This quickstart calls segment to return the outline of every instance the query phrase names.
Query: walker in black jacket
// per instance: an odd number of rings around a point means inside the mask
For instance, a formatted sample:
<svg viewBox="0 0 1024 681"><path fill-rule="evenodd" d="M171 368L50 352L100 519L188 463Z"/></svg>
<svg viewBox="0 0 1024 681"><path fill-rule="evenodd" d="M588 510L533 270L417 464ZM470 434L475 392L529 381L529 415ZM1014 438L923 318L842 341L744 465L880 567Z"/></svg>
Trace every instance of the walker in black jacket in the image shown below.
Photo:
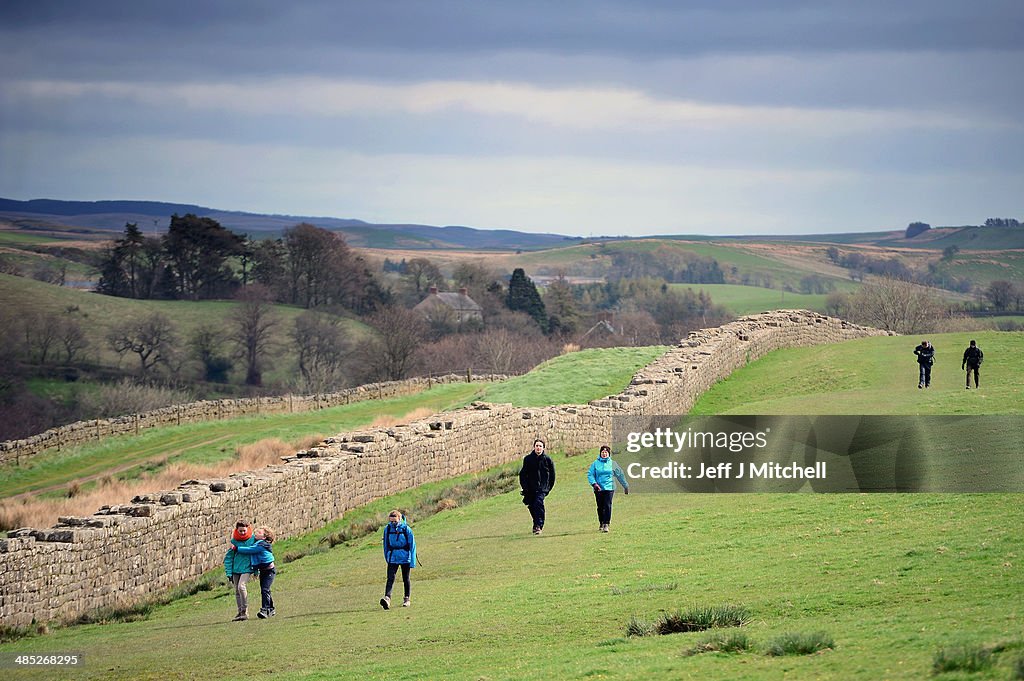
<svg viewBox="0 0 1024 681"><path fill-rule="evenodd" d="M541 440L535 440L533 451L524 457L522 467L519 474L520 484L522 489L523 503L528 506L533 520L533 533L538 535L542 532L545 521L544 499L554 486L556 477L554 464L550 457L545 453L545 443Z"/></svg>
<svg viewBox="0 0 1024 681"><path fill-rule="evenodd" d="M970 382L972 370L974 375L975 388L979 388L979 370L984 356L982 350L976 344L976 340L970 340L969 346L963 354L962 369L966 368L967 373L966 380L966 388L970 390Z"/></svg>
<svg viewBox="0 0 1024 681"><path fill-rule="evenodd" d="M914 348L914 354L917 355L917 361L919 364L919 389L930 387L931 371L934 362L935 348L926 340L922 340L921 344Z"/></svg>

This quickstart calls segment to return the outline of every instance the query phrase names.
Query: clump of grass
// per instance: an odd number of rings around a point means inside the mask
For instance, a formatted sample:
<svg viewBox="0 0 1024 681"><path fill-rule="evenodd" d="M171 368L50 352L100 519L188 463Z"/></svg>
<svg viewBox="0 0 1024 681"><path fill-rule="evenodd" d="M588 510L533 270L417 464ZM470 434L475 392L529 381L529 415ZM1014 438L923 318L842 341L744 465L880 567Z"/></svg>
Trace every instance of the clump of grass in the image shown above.
<svg viewBox="0 0 1024 681"><path fill-rule="evenodd" d="M831 635L823 631L815 632L788 632L773 639L767 644L766 654L770 656L803 655L812 654L835 647L834 641Z"/></svg>
<svg viewBox="0 0 1024 681"><path fill-rule="evenodd" d="M748 651L753 647L753 643L745 633L739 632L734 632L727 634L716 634L698 643L693 647L685 650L683 654L687 656L710 652L734 653Z"/></svg>
<svg viewBox="0 0 1024 681"><path fill-rule="evenodd" d="M667 591L672 591L678 589L678 582L673 581L666 583L646 583L633 586L621 587L612 587L611 590L612 595L622 595L632 593Z"/></svg>
<svg viewBox="0 0 1024 681"><path fill-rule="evenodd" d="M0 624L0 643L18 640L24 638L31 637L43 633L31 626L16 626Z"/></svg>
<svg viewBox="0 0 1024 681"><path fill-rule="evenodd" d="M975 672L990 668L994 661L992 650L984 646L972 645L960 645L947 648L940 648L933 657L933 674L937 674L954 671Z"/></svg>
<svg viewBox="0 0 1024 681"><path fill-rule="evenodd" d="M642 637L657 634L657 627L655 623L632 616L626 626L626 635L629 637Z"/></svg>
<svg viewBox="0 0 1024 681"><path fill-rule="evenodd" d="M666 634L702 631L713 628L741 626L750 621L749 612L741 606L726 605L705 607L696 606L684 611L663 614L656 624L658 634Z"/></svg>
<svg viewBox="0 0 1024 681"><path fill-rule="evenodd" d="M1020 680L1024 680L1024 657L1020 657L1015 660L1011 674L1011 679Z"/></svg>

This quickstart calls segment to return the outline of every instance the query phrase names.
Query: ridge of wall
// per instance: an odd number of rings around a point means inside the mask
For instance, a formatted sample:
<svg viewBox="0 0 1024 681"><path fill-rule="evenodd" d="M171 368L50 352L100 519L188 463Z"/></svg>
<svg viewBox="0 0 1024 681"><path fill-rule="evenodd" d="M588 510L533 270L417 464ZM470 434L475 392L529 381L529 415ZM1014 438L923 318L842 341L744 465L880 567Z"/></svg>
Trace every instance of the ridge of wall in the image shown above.
<svg viewBox="0 0 1024 681"><path fill-rule="evenodd" d="M886 333L808 311L778 311L745 317L717 328L698 331L636 374L624 392L586 405L525 408L480 403L401 426L342 433L289 458L283 463L214 480L189 480L174 489L136 497L128 504L103 508L92 516L64 518L51 529L16 529L0 542L0 623L18 627L39 621L66 620L96 608L130 603L199 575L221 564L228 531L239 517L276 528L280 537L316 530L353 508L411 487L493 467L522 457L537 436L548 441L550 450L588 450L611 440L612 416L686 413L703 391L739 367L775 349L837 342ZM167 536L189 536L189 543L167 543Z"/></svg>
<svg viewBox="0 0 1024 681"><path fill-rule="evenodd" d="M290 395L200 401L161 408L145 412L102 419L80 421L53 428L27 438L0 442L0 466L15 460L19 462L45 450L53 448L60 449L116 435L136 434L145 429L251 416L312 411L363 401L412 395L427 389L432 385L466 382L466 375L450 374L438 377L419 378L367 384L330 393L298 396ZM473 381L484 382L506 380L508 376L500 375L473 376Z"/></svg>

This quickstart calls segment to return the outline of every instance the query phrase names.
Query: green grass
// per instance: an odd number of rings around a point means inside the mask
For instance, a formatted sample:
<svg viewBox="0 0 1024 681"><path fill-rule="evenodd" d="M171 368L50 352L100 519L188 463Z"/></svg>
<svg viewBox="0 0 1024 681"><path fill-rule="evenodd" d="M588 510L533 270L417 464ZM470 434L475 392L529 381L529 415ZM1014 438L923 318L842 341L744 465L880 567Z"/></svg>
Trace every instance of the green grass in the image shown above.
<svg viewBox="0 0 1024 681"><path fill-rule="evenodd" d="M802 294L758 287L723 284L671 284L670 289L681 290L692 289L695 293L702 290L709 294L715 304L723 305L730 311L739 316L779 309L806 309L824 313L826 294Z"/></svg>
<svg viewBox="0 0 1024 681"><path fill-rule="evenodd" d="M160 678L239 679L268 676L278 679L512 679L589 678L644 679L921 679L931 674L937 651L961 645L966 634L974 641L1015 640L1021 633L1020 593L1024 590L1018 529L1024 522L1024 508L1017 494L816 495L812 494L617 494L611 534L597 533L593 498L584 476L592 457L555 457L560 482L548 499L548 521L543 537L531 536L529 516L515 493L498 495L412 523L424 565L413 571L413 608L384 612L377 605L385 573L376 534L283 565L274 587L278 616L271 620L230 623L235 601L224 585L152 609L142 621L58 628L48 635L1 644L0 653L72 651L84 653L87 666L75 672L75 679ZM624 639L626 624L689 608L710 608L733 603L751 617L734 651L796 632L828 631L834 648L823 654L794 656L687 654L709 640L702 632ZM811 413L858 414L863 403L841 390L823 399L837 358L852 366L853 377L838 374L841 381L863 381L861 366L873 366L876 349L896 350L911 339L887 338L838 345L801 358L799 368L821 379ZM1019 385L1020 337L978 334L989 372ZM341 523L405 505L440 482L350 513ZM931 389L932 413L954 413L956 391ZM319 542L337 527L302 538L285 538L281 551ZM959 348L960 335L934 337L942 368L945 348ZM970 678L1006 678L1011 658ZM720 398L738 409L764 396L741 389L741 399ZM760 385L783 385L786 377L761 376ZM740 372L771 364L783 350ZM989 413L992 402L982 402L973 413ZM1019 398L1004 407L1024 414Z"/></svg>
<svg viewBox="0 0 1024 681"><path fill-rule="evenodd" d="M912 349L921 341L915 337L882 337L862 339L840 344L780 350L735 372L703 394L690 413L698 415L729 414L1003 414L1024 412L1024 374L1020 369L1020 358L1024 352L1024 333L987 331L930 335L929 340L937 347L932 386L926 391L917 390L918 366ZM973 337L986 354L981 373L981 391L964 390L965 374L959 368L964 350Z"/></svg>
<svg viewBox="0 0 1024 681"><path fill-rule="evenodd" d="M526 374L501 383L488 386L482 399L494 403L509 403L521 407L535 407L556 404L584 404L591 400L600 399L619 392L627 386L634 373L668 350L668 346L649 346L651 347L590 349L564 355L545 362Z"/></svg>
<svg viewBox="0 0 1024 681"><path fill-rule="evenodd" d="M28 232L0 230L0 246L5 245L12 245L16 247L21 245L44 244L60 242L64 240L57 238Z"/></svg>
<svg viewBox="0 0 1024 681"><path fill-rule="evenodd" d="M153 429L136 436L115 437L61 451L50 450L34 457L21 466L8 465L0 468L0 498L70 482L84 477L101 475L115 469L128 468L123 474L133 478L148 469L144 462L171 462L179 460L202 464L209 464L232 458L238 447L267 438L278 438L287 442L304 439L314 434L331 435L364 426L383 415L399 417L420 407L438 411L463 404L479 396L482 390L481 384L450 384L436 386L424 393L392 399L368 401L311 412L235 419Z"/></svg>

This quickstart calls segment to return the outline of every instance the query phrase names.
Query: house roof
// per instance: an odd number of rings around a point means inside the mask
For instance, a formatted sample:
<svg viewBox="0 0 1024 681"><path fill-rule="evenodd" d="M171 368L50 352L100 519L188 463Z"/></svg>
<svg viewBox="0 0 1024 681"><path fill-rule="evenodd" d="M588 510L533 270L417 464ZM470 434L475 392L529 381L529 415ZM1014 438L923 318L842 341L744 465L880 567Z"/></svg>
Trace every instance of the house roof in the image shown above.
<svg viewBox="0 0 1024 681"><path fill-rule="evenodd" d="M482 312L482 307L467 295L456 292L439 292L437 293L432 293L417 305L414 309L435 305L439 303L443 304L455 310L464 312L468 311L473 312Z"/></svg>

